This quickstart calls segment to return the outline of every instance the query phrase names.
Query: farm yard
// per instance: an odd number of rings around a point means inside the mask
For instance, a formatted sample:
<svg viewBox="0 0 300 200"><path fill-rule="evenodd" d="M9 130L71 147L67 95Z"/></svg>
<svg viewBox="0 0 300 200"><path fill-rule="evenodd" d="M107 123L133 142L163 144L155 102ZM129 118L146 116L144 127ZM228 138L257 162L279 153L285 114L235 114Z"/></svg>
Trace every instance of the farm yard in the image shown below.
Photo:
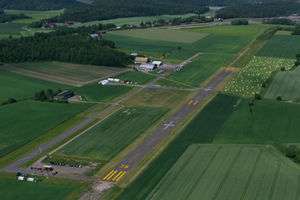
<svg viewBox="0 0 300 200"><path fill-rule="evenodd" d="M271 77L273 73L282 69L286 70L290 70L294 66L295 60L291 59L278 58L266 57L259 57L255 56L245 67L241 69L241 70L234 79L229 82L224 91L229 94L234 95L245 97L254 97L255 94L259 94L263 88L265 83Z"/></svg>
<svg viewBox="0 0 300 200"><path fill-rule="evenodd" d="M1 120L0 129L1 129L0 136L0 158L7 154L31 142L47 133L50 130L55 127L79 113L83 111L89 107L89 105L81 104L73 104L51 103L32 101L24 101L6 106L1 106L0 113L0 122Z"/></svg>
<svg viewBox="0 0 300 200"><path fill-rule="evenodd" d="M13 72L21 74L32 77L37 78L68 85L75 86L81 86L88 83L99 80L106 77L113 76L120 73L124 72L128 69L121 68L109 67L87 65L83 65L67 63L55 62L40 62L36 63L25 63L8 65L7 68Z"/></svg>
<svg viewBox="0 0 300 200"><path fill-rule="evenodd" d="M272 80L272 81L266 92L265 91L264 97L270 99L275 99L279 97L281 97L283 101L284 100L298 101L300 98L300 69L298 66L297 68L290 71L280 72L277 73Z"/></svg>
<svg viewBox="0 0 300 200"><path fill-rule="evenodd" d="M242 199L254 199L264 200L269 198L274 199L280 199L293 200L299 198L298 189L300 173L297 166L287 159L282 156L271 147L244 145L191 145L167 173L154 190L150 194L146 199L161 200L181 199L190 200L197 200L201 195L201 199L206 200L218 199L222 200L227 199L235 200Z"/></svg>
<svg viewBox="0 0 300 200"><path fill-rule="evenodd" d="M8 99L9 98L14 98L18 100L30 98L33 98L35 92L42 90L50 89L54 90L63 89L67 88L67 86L60 84L50 82L36 79L29 77L24 76L7 71L0 68L0 103Z"/></svg>
<svg viewBox="0 0 300 200"><path fill-rule="evenodd" d="M9 175L0 174L0 186L1 200L11 200L15 199L22 200L26 200L30 199L41 200L58 199L56 200L70 199L78 197L80 193L77 191L84 189L85 185L82 183L80 183L62 180L43 180L40 182L33 183L31 182L17 182L15 176Z"/></svg>
<svg viewBox="0 0 300 200"><path fill-rule="evenodd" d="M104 162L108 161L118 154L122 150L134 141L138 137L142 134L156 122L165 114L167 110L163 108L147 107L129 107L120 110L112 115L84 134L61 149L58 153L65 156L75 156L77 157L93 159L97 161Z"/></svg>

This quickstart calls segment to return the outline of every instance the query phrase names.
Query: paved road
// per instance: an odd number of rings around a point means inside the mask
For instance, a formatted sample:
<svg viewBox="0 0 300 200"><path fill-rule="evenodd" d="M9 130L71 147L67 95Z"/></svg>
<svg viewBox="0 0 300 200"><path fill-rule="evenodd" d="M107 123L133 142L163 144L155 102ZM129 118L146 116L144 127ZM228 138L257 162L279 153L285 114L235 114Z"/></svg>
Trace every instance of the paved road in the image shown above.
<svg viewBox="0 0 300 200"><path fill-rule="evenodd" d="M158 127L152 135L147 138L144 142L139 145L125 156L124 160L117 165L113 171L120 172L115 174L116 175L109 176L109 174L104 177L104 180L109 181L121 180L117 178L121 176L124 177L121 173L122 172L126 173L130 170L134 169L148 154L154 151L155 147L169 135L175 129L176 125L183 121L187 118L189 114L193 112L198 104L204 103L207 98L215 93L220 85L228 78L233 75L233 71L223 70L217 74L208 82L205 88L200 89L198 93L186 104L181 107L178 112L177 112L172 116L164 123ZM116 178L114 176L119 176Z"/></svg>
<svg viewBox="0 0 300 200"><path fill-rule="evenodd" d="M16 172L31 173L30 169L25 169L20 167L30 161L37 158L42 154L49 151L51 149L78 131L81 130L94 121L94 119L92 118L86 118L78 124L67 130L59 135L55 137L51 140L45 143L41 144L30 152L24 155L19 159L15 161L11 164L5 167L4 171L8 172L12 172L14 173Z"/></svg>

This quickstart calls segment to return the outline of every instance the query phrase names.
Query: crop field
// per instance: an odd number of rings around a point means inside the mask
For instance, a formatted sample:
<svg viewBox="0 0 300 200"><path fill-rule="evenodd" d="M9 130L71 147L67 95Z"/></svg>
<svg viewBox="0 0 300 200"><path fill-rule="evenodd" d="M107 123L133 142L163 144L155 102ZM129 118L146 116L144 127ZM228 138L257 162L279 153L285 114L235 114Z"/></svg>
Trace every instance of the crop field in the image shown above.
<svg viewBox="0 0 300 200"><path fill-rule="evenodd" d="M89 131L70 143L58 152L60 154L79 157L84 158L88 158L97 160L102 161L108 161L116 155L122 150L130 144L138 137L142 134L166 113L167 109L151 107L133 107L129 108L125 108L119 111L108 118Z"/></svg>
<svg viewBox="0 0 300 200"><path fill-rule="evenodd" d="M33 97L35 92L42 90L51 89L55 90L59 89L63 89L68 86L66 86L59 84L54 83L23 76L10 72L4 70L0 70L0 103L8 98L22 99L25 98L31 98Z"/></svg>
<svg viewBox="0 0 300 200"><path fill-rule="evenodd" d="M154 28L150 29L136 29L134 30L116 31L109 34L114 34L124 36L150 40L161 41L173 42L186 43L193 43L207 36L209 34L203 33L191 32L178 30L158 28Z"/></svg>
<svg viewBox="0 0 300 200"><path fill-rule="evenodd" d="M274 99L275 99L280 96L283 100L287 100L298 101L300 98L300 67L298 67L292 71L278 72L272 80L271 84L264 95L265 98Z"/></svg>
<svg viewBox="0 0 300 200"><path fill-rule="evenodd" d="M46 19L54 17L59 15L63 13L63 10L57 10L43 11L39 11L21 10L5 10L5 13L10 14L23 14L32 18L27 19L19 19L14 21L14 23L25 24L29 24L35 21L38 21L42 19Z"/></svg>
<svg viewBox="0 0 300 200"><path fill-rule="evenodd" d="M234 143L239 144L243 143L250 144L264 144L268 143L272 144L277 143L295 143L300 142L299 130L300 126L300 108L299 104L282 102L271 100L265 100L255 101L252 114L251 113L249 107L249 100L245 99L239 102L235 109L236 110L225 123L221 131L217 135L214 140L214 143Z"/></svg>
<svg viewBox="0 0 300 200"><path fill-rule="evenodd" d="M125 105L129 106L133 106L137 105L142 106L156 106L171 108L175 106L177 106L189 95L188 91L177 90L159 89L145 88L140 92L133 96L125 102Z"/></svg>
<svg viewBox="0 0 300 200"><path fill-rule="evenodd" d="M38 200L47 200L51 199L62 200L67 199L72 197L73 199L79 196L80 192L84 189L84 185L82 183L78 183L69 181L51 180L44 180L40 182L36 183L24 182L17 181L15 176L14 176L4 174L0 176L0 188L1 200L27 200L31 199Z"/></svg>
<svg viewBox="0 0 300 200"><path fill-rule="evenodd" d="M0 157L15 150L20 147L28 143L41 136L51 129L57 126L64 121L69 119L75 115L83 111L89 107L88 105L80 104L73 104L51 103L45 103L33 101L23 101L21 102L0 107L0 120L1 121L0 128L1 129L0 136Z"/></svg>
<svg viewBox="0 0 300 200"><path fill-rule="evenodd" d="M119 78L121 80L127 80L131 81L135 84L145 84L150 81L154 79L155 79L156 76L152 75L153 74L148 74L136 71L128 71L130 72L126 72L116 77Z"/></svg>
<svg viewBox="0 0 300 200"><path fill-rule="evenodd" d="M173 75L168 76L169 79L182 83L197 87L198 86L209 77L213 75L217 70L224 66L226 66L233 56L232 54L201 54L200 56L191 63L185 66L182 71L171 74Z"/></svg>
<svg viewBox="0 0 300 200"><path fill-rule="evenodd" d="M296 53L297 55L300 51L300 36L296 35L276 35L268 41L268 43L258 52L257 56L276 57L292 59L295 59Z"/></svg>
<svg viewBox="0 0 300 200"><path fill-rule="evenodd" d="M101 66L85 65L66 63L56 62L39 62L37 63L26 63L16 64L8 66L9 69L14 72L26 75L27 76L43 79L50 81L62 83L76 86L85 84L91 81L100 79L108 76L112 76L118 73L125 71L125 68L105 67Z"/></svg>
<svg viewBox="0 0 300 200"><path fill-rule="evenodd" d="M281 155L272 148L267 148L262 146L238 145L191 145L167 173L164 177L146 199L153 200L170 200L174 199L197 200L200 196L202 200L221 200L228 199L232 200L249 199L265 200L266 199L281 199L290 200L299 199L299 194L298 190L300 173L297 166L284 157L278 158Z"/></svg>
<svg viewBox="0 0 300 200"><path fill-rule="evenodd" d="M291 69L294 65L295 60L289 59L276 58L268 57L259 57L255 56L238 74L233 80L229 82L225 89L225 92L234 95L246 97L252 97L256 94L260 93L262 89L262 85L271 77L272 73L284 68L287 70Z"/></svg>
<svg viewBox="0 0 300 200"><path fill-rule="evenodd" d="M97 84L90 84L78 88L74 88L75 93L81 95L83 98L83 100L93 102L108 102L128 92L132 89L132 87L126 86L110 86L108 85L104 86Z"/></svg>
<svg viewBox="0 0 300 200"><path fill-rule="evenodd" d="M196 143L208 143L212 142L215 136L228 118L232 114L234 105L235 105L238 99L234 97L222 95L219 95L207 105L202 112L197 115L183 131L180 135L179 134L158 157L153 161L149 165L135 181L126 188L118 198L120 200L145 200L149 194L153 191L156 186L177 161L190 145Z"/></svg>

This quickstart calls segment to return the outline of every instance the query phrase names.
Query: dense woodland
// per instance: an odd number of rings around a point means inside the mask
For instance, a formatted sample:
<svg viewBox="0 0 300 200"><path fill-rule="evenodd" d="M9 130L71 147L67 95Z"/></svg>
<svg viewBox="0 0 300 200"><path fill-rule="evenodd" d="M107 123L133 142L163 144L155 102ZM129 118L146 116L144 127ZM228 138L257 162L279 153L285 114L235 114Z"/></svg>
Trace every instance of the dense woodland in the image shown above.
<svg viewBox="0 0 300 200"><path fill-rule="evenodd" d="M16 39L12 39L0 40L0 62L8 63L15 62L45 61L50 61L54 60L59 61L86 64L114 66L124 66L130 62L130 59L128 55L115 49L115 44L111 41L100 39L95 39L91 38L88 32L96 30L96 25L93 30L92 28L81 29L81 31L76 32L77 29L65 28L49 33L38 33L31 37L24 37Z"/></svg>
<svg viewBox="0 0 300 200"><path fill-rule="evenodd" d="M4 9L8 9L27 10L56 10L64 8L79 7L85 4L80 3L75 0L0 0L0 8Z"/></svg>
<svg viewBox="0 0 300 200"><path fill-rule="evenodd" d="M226 19L227 18L259 18L272 17L276 17L298 13L300 13L300 3L294 2L269 2L271 3L242 4L238 4L226 7L222 9L217 12L217 17Z"/></svg>
<svg viewBox="0 0 300 200"><path fill-rule="evenodd" d="M15 20L20 19L29 18L29 17L23 14L7 14L2 10L0 10L0 23L10 22Z"/></svg>

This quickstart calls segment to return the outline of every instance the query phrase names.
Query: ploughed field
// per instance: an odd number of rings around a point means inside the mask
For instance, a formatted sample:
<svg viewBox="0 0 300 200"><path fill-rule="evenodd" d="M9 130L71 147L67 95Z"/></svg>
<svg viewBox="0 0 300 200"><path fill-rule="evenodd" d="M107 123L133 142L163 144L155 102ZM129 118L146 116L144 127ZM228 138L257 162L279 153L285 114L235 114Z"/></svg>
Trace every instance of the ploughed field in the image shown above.
<svg viewBox="0 0 300 200"><path fill-rule="evenodd" d="M283 157L271 147L258 146L252 145L195 145L190 146L165 175L159 183L148 196L147 199L158 200L170 200L174 199L191 200L196 200L200 198L203 200L211 200L215 199L224 200L255 199L259 200L272 199L272 200L279 199L292 200L300 198L298 190L300 173L297 166L288 159Z"/></svg>
<svg viewBox="0 0 300 200"><path fill-rule="evenodd" d="M108 161L118 154L122 150L130 144L137 138L142 134L156 122L166 113L167 109L162 108L148 107L128 107L121 110L115 113L67 145L58 152L58 154L66 156L73 156L83 158L94 159L100 161Z"/></svg>
<svg viewBox="0 0 300 200"><path fill-rule="evenodd" d="M71 104L55 103L51 103L32 101L23 101L21 102L0 107L0 130L1 128L0 137L0 158L11 152L31 142L40 137L44 136L48 131L74 116L75 115L83 111L89 107L89 105L81 104Z"/></svg>

